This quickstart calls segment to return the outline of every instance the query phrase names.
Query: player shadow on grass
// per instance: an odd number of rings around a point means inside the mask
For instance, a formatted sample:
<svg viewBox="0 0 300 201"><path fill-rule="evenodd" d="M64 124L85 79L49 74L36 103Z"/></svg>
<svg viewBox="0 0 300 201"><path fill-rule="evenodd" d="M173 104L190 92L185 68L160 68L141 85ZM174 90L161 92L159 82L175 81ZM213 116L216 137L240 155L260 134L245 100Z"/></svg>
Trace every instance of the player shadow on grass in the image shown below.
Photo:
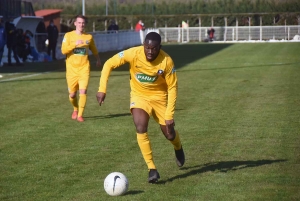
<svg viewBox="0 0 300 201"><path fill-rule="evenodd" d="M222 50L231 46L233 45L231 44L212 44L214 45L208 44L187 44L183 45L173 44L167 44L169 45L162 44L162 49L170 55L174 61L177 70L185 67L187 64L192 63L197 60L202 59L206 57L216 53ZM120 50L116 50L116 51L107 52L100 54L102 57L102 63L104 64L107 60L108 59L119 52L120 52ZM129 66L130 65L126 64L118 68L114 69L114 71L127 71L129 70ZM101 71L103 66L99 69L96 65L92 65L91 67L91 71ZM129 48L124 48L127 49Z"/></svg>
<svg viewBox="0 0 300 201"><path fill-rule="evenodd" d="M131 116L131 113L124 113L120 114L112 114L97 116L91 116L83 117L86 119L102 119L111 118L120 117L127 116Z"/></svg>
<svg viewBox="0 0 300 201"><path fill-rule="evenodd" d="M229 171L233 171L240 170L245 168L249 168L258 167L264 165L268 165L274 163L286 162L288 160L284 159L279 159L277 160L266 160L246 161L225 161L213 163L208 163L203 165L199 165L190 167L184 167L180 169L183 170L190 170L190 171L176 176L168 179L159 181L158 184L164 184L168 182L171 182L177 179L180 179L199 174L212 171L217 171L225 173Z"/></svg>
<svg viewBox="0 0 300 201"><path fill-rule="evenodd" d="M87 119L99 119L114 118L127 116L131 116L131 113L124 113L120 114L111 114L107 115L95 116L89 116L83 118ZM177 110L185 110L183 109L174 109Z"/></svg>

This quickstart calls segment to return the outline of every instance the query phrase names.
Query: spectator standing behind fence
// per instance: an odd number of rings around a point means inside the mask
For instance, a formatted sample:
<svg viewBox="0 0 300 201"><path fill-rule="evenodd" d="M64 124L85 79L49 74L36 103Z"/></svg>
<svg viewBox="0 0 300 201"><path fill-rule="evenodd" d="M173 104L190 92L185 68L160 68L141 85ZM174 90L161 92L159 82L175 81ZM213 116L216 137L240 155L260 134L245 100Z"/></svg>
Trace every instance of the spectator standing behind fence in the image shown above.
<svg viewBox="0 0 300 201"><path fill-rule="evenodd" d="M215 30L211 27L207 32L209 37L209 41L213 41L214 39L214 34Z"/></svg>
<svg viewBox="0 0 300 201"><path fill-rule="evenodd" d="M108 33L118 33L119 28L117 24L116 24L114 20L111 20L111 23L109 27L108 28Z"/></svg>
<svg viewBox="0 0 300 201"><path fill-rule="evenodd" d="M135 31L139 32L140 30L144 30L145 29L144 24L142 21L143 20L139 20L135 27Z"/></svg>
<svg viewBox="0 0 300 201"><path fill-rule="evenodd" d="M4 49L6 42L6 33L5 28L2 22L2 16L0 16L0 67L2 67L3 66L2 61L2 60Z"/></svg>
<svg viewBox="0 0 300 201"><path fill-rule="evenodd" d="M48 45L48 52L47 52L50 57L51 55L51 51L52 53L52 59L55 60L56 60L56 48L58 37L58 30L56 24L55 26L53 20L50 20L50 23L48 27L47 26L48 40L49 44Z"/></svg>
<svg viewBox="0 0 300 201"><path fill-rule="evenodd" d="M11 57L11 53L13 53L13 56L15 60L17 65L22 65L17 55L17 49L16 51L17 45L17 38L16 40L17 35L17 31L15 26L13 22L13 21L12 17L10 20L6 22L5 27L6 32L7 36L7 40L6 43L8 50L8 65L11 66L12 66Z"/></svg>

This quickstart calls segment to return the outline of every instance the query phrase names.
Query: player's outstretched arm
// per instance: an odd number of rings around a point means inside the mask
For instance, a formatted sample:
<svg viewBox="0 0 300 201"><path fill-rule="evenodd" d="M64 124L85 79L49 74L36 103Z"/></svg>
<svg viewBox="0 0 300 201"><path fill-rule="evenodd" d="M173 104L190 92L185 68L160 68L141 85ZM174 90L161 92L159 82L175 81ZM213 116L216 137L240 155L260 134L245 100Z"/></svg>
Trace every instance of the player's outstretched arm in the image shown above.
<svg viewBox="0 0 300 201"><path fill-rule="evenodd" d="M106 95L106 93L101 92L97 92L96 96L99 106L101 106L104 102Z"/></svg>

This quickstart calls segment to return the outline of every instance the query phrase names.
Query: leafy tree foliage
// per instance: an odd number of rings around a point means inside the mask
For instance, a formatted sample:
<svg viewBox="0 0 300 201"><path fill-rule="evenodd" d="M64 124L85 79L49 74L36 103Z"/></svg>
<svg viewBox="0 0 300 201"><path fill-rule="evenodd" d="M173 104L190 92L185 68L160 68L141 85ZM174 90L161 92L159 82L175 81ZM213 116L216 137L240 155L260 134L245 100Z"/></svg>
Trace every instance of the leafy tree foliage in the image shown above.
<svg viewBox="0 0 300 201"><path fill-rule="evenodd" d="M86 14L90 19L89 21L94 23L89 23L88 30L92 32L92 26L95 25L95 29L101 31L105 30L105 23L112 19L118 22L120 29L129 29L133 28L138 20L142 19L147 27L176 27L184 20L189 22L190 26L199 26L201 21L201 26L211 26L212 17L214 20L214 26L224 26L224 17L227 17L228 26L234 26L237 18L240 26L249 26L249 17L251 17L251 25L260 25L260 17L259 13L269 13L269 15L263 15L263 25L270 25L274 24L275 13L280 14L280 20L275 24L298 24L298 18L300 15L300 4L299 0L171 0L153 1L145 0L141 1L135 0L108 0L108 5L105 4L106 0L90 0L86 2ZM82 1L68 0L48 0L38 4L36 0L32 0L35 10L50 8L64 9L61 15L65 22L77 14L82 12Z"/></svg>

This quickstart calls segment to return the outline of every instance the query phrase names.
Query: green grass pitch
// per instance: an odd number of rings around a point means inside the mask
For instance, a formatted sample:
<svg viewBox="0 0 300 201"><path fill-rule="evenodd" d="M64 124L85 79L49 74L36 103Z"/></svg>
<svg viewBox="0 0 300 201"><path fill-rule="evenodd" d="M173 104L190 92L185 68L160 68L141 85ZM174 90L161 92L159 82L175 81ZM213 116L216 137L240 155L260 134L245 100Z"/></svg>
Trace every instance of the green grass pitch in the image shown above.
<svg viewBox="0 0 300 201"><path fill-rule="evenodd" d="M151 119L149 126L149 136L152 144L154 159L161 176L160 181L156 184L147 184L147 168L137 145L134 125L129 110L129 80L128 65L113 71L109 80L107 98L103 106L99 107L95 97L98 87L101 68L95 68L95 59L91 57L92 69L87 102L84 116L86 121L82 124L71 119L72 108L69 102L65 76L65 64L63 60L46 63L28 63L24 66L0 68L0 113L0 200L7 201L86 200L90 201L109 200L125 200L152 201L173 200L254 201L287 201L300 199L300 47L299 43L265 43L261 44L203 44L163 45L163 49L173 57L177 71L179 82L179 91L175 116L176 128L180 133L186 156L186 163L181 169L176 166L173 149L170 143L162 135L158 125ZM114 198L106 194L103 187L103 181L108 174L115 171L123 172L129 180L129 190L125 195ZM116 52L100 53L103 62Z"/></svg>

